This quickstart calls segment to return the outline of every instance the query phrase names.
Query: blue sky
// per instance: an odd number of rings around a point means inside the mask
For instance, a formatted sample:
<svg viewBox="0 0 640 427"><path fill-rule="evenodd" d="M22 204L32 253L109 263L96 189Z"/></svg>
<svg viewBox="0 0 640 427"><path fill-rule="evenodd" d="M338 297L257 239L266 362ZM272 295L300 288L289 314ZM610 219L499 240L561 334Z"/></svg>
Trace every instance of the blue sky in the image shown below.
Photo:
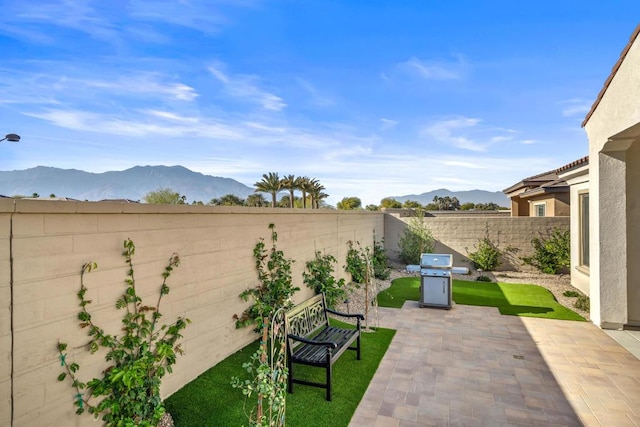
<svg viewBox="0 0 640 427"><path fill-rule="evenodd" d="M346 196L359 196L364 204L377 203L383 198L446 188L452 190L501 190L528 176L561 166L589 153L586 135L580 124L640 19L640 0L545 0L447 0L358 1L230 0L0 0L0 134L17 133L23 137L21 143L0 142L0 170L19 170L41 165L97 172L123 170L136 165L181 165L201 173L232 178L251 186L267 171L315 177L325 184L331 205Z"/></svg>

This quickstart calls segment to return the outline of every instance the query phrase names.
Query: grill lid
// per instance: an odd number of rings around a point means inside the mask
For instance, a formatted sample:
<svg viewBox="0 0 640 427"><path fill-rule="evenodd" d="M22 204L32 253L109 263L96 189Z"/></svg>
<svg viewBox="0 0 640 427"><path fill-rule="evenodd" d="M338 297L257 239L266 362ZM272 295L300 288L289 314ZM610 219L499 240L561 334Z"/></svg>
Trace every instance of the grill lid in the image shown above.
<svg viewBox="0 0 640 427"><path fill-rule="evenodd" d="M426 268L430 267L443 268L452 268L452 254L440 254L422 253L420 259L420 263L421 267Z"/></svg>

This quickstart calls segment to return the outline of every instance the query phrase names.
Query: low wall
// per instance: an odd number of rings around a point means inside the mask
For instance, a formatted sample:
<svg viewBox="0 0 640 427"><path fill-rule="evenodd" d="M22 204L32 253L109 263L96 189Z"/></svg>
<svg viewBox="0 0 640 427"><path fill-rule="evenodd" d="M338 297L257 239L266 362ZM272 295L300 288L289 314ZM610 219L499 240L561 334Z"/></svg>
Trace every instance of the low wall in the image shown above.
<svg viewBox="0 0 640 427"><path fill-rule="evenodd" d="M73 391L68 380L61 383L55 379L61 371L56 349L58 339L69 343L68 360L80 363L80 377L86 381L98 375L105 367L103 352L89 357L84 345L88 340L85 330L78 327L78 298L81 265L92 260L98 262L98 269L86 276L87 298L94 301L89 308L95 321L109 333L118 334L122 313L114 308L115 302L125 287L126 267L122 255L122 242L130 237L137 247L134 262L137 288L143 298L157 298L164 266L175 251L180 255L181 263L169 280L171 291L164 299L161 308L166 323L184 315L193 321L183 333L184 356L179 357L174 372L163 379L162 394L167 396L255 338L251 328L235 329L233 315L240 314L248 305L237 297L244 289L258 285L252 249L261 237L270 244L269 224L274 222L278 236L277 247L295 261L292 271L295 285L302 287L295 297L298 302L313 294L302 282L303 263L313 258L316 250L334 255L338 259L337 274L342 276L348 240L357 240L364 246L371 245L373 233L383 236L383 213L312 210L175 205L171 206L107 203L0 199L0 358L0 426L101 425L89 415L77 416L73 404Z"/></svg>
<svg viewBox="0 0 640 427"><path fill-rule="evenodd" d="M499 270L530 270L531 266L524 266L519 258L533 254L531 239L556 227L569 230L570 217L513 217L497 214L484 215L476 213L452 213L444 215L432 215L428 213L424 218L424 223L433 235L436 241L435 253L452 253L454 257L454 265L472 267L467 254L476 250L475 245L483 238L487 236L503 250L509 247L518 249L517 253L505 255ZM405 211L389 212L385 216L385 248L390 258L398 261L399 248L398 244L407 224L411 217L409 212Z"/></svg>

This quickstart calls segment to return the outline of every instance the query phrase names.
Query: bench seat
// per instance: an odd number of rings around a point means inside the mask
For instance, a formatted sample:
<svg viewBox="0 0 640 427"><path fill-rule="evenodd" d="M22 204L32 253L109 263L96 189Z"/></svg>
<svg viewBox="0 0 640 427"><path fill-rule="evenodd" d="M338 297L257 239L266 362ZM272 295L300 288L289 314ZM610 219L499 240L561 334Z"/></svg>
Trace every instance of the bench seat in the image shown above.
<svg viewBox="0 0 640 427"><path fill-rule="evenodd" d="M326 307L326 302L323 294L319 294L302 303L285 313L285 327L287 340L288 392L293 393L293 383L324 388L326 389L326 397L327 401L332 401L332 366L346 350L355 350L357 360L361 360L361 328L360 321L365 319L362 314L348 314L337 312ZM294 364L300 364L326 368L326 383L320 383L303 380L294 377ZM357 318L357 323L354 328L342 328L331 326L329 322L328 313L339 316ZM351 346L355 341L355 347Z"/></svg>

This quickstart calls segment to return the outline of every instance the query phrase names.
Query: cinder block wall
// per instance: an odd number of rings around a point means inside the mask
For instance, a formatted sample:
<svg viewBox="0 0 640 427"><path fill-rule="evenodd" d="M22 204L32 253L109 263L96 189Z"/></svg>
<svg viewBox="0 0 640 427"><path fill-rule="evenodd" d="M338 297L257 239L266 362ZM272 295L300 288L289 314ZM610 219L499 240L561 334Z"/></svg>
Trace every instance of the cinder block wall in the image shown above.
<svg viewBox="0 0 640 427"><path fill-rule="evenodd" d="M87 298L94 300L89 309L95 322L111 333L118 334L122 312L114 309L115 302L125 287L126 267L122 255L122 242L130 237L136 245L135 276L139 293L153 302L157 297L163 269L173 252L178 252L182 261L169 280L171 291L164 299L161 308L166 323L184 315L193 321L184 332L183 346L186 354L179 358L173 374L164 378L162 391L164 396L169 395L218 362L256 338L250 328L236 330L232 316L241 313L248 304L237 298L240 292L257 284L253 248L261 236L270 245L269 223L275 223L278 236L277 247L295 261L293 268L294 283L303 289L294 296L298 302L313 294L302 282L303 263L313 258L316 250L334 255L339 261L335 271L342 276L348 240L356 240L371 246L373 233L383 236L383 213L198 206L169 206L105 203L17 200L0 200L0 356L0 425L11 425L11 365L13 369L13 426L100 425L90 415L76 416L72 402L74 393L69 382L60 383L55 379L61 370L56 351L58 339L69 343L69 360L81 364L80 377L86 381L98 375L105 367L103 352L89 357L83 346L87 341L86 330L79 329L77 317L81 265L93 259L99 268L86 276ZM13 321L10 314L9 220L13 220ZM13 328L14 350L11 354L11 323Z"/></svg>
<svg viewBox="0 0 640 427"><path fill-rule="evenodd" d="M11 352L12 340L11 331L10 308L11 303L9 243L10 223L10 214L5 212L0 212L0 426L9 426L11 419Z"/></svg>
<svg viewBox="0 0 640 427"><path fill-rule="evenodd" d="M556 227L569 230L570 217L511 217L507 216L468 214L460 214L441 216L425 216L424 221L425 225L432 233L436 241L435 253L452 253L454 257L454 265L472 267L468 257L468 252L475 252L478 241L488 235L491 240L502 250L510 247L519 249L517 253L505 256L499 270L507 270L526 271L532 268L521 264L520 257L531 255L533 251L531 244L531 238L544 234ZM398 260L399 249L398 244L410 217L406 213L396 212L385 215L385 248L391 259Z"/></svg>

